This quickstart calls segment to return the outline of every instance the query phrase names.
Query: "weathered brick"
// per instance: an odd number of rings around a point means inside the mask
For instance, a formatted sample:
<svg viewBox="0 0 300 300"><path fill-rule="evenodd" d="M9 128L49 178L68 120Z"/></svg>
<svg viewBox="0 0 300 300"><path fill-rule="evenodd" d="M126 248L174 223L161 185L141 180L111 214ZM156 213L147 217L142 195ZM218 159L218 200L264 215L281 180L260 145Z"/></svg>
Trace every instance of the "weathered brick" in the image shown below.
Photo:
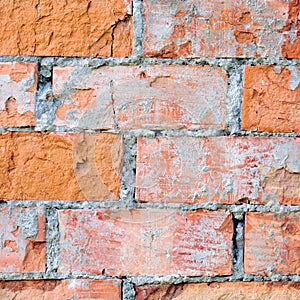
<svg viewBox="0 0 300 300"><path fill-rule="evenodd" d="M245 66L243 98L242 119L242 129L256 131L281 132L300 132L300 67L289 67L285 68L270 66Z"/></svg>
<svg viewBox="0 0 300 300"><path fill-rule="evenodd" d="M107 134L63 133L15 133L4 134L0 136L0 147L2 154L0 165L0 199L9 200L101 200L118 199L120 190L120 173L122 157L122 141L120 135Z"/></svg>
<svg viewBox="0 0 300 300"><path fill-rule="evenodd" d="M24 281L0 281L0 298L7 300L36 300L40 299L47 300L55 300L82 299L121 300L121 282L118 280L99 280L77 279L70 279L68 280L46 280Z"/></svg>
<svg viewBox="0 0 300 300"><path fill-rule="evenodd" d="M131 0L118 0L114 1L104 0L94 0L86 1L78 0L66 1L54 0L50 1L44 0L16 0L14 1L1 1L0 6L0 33L1 37L0 50L0 55L26 55L49 56L127 56L131 54L132 50L132 37ZM116 39L117 45L113 44Z"/></svg>
<svg viewBox="0 0 300 300"><path fill-rule="evenodd" d="M0 126L16 126L20 127L25 126L36 126L35 109L35 96L37 89L37 64L33 63L28 63L20 62L18 63L1 63L0 66Z"/></svg>
<svg viewBox="0 0 300 300"><path fill-rule="evenodd" d="M141 286L136 288L137 295L135 300L153 300L162 299L185 300L214 300L218 299L227 300L251 300L255 299L264 300L277 300L281 299L288 300L297 300L300 296L300 283L284 282L234 282L236 283L226 282L222 283L216 282L214 283L186 284L172 285L159 285Z"/></svg>
<svg viewBox="0 0 300 300"><path fill-rule="evenodd" d="M299 18L299 2L292 0L278 0L274 1L256 0L252 1L244 0L236 0L216 1L206 0L202 1L196 0L189 1L145 0L144 5L145 28L144 53L149 56L170 57L248 57L281 57L300 58Z"/></svg>
<svg viewBox="0 0 300 300"><path fill-rule="evenodd" d="M5 272L9 273L18 272L40 272L45 271L46 255L45 228L45 220L43 211L40 209L32 208L10 207L1 207L0 210L0 272Z"/></svg>
<svg viewBox="0 0 300 300"><path fill-rule="evenodd" d="M110 276L148 275L220 275L231 274L232 256L232 243L233 227L230 213L223 210L207 212L201 211L180 213L173 210L146 209L148 210L65 210L59 211L60 247L61 251L60 258L59 273L85 272L89 274L104 274Z"/></svg>
<svg viewBox="0 0 300 300"><path fill-rule="evenodd" d="M136 199L142 202L150 202L205 203L209 202L228 203L252 202L263 203L300 204L300 139L294 138L230 137L197 138L183 137L160 137L153 139L139 138L137 148L137 160Z"/></svg>
<svg viewBox="0 0 300 300"><path fill-rule="evenodd" d="M68 67L64 68L54 68L54 93L56 98L62 100L62 105L58 108L54 125L61 126L99 129L114 128L114 112L118 128L122 129L143 128L178 128L225 129L226 125L225 114L225 104L227 88L227 74L221 69L216 69L206 66L177 66L162 66L132 67L128 66L104 67L94 70L83 68Z"/></svg>
<svg viewBox="0 0 300 300"><path fill-rule="evenodd" d="M248 273L260 275L281 274L289 275L290 274L300 274L300 222L300 213L281 214L265 213L246 213L245 236L245 255L244 259L245 265L245 272Z"/></svg>

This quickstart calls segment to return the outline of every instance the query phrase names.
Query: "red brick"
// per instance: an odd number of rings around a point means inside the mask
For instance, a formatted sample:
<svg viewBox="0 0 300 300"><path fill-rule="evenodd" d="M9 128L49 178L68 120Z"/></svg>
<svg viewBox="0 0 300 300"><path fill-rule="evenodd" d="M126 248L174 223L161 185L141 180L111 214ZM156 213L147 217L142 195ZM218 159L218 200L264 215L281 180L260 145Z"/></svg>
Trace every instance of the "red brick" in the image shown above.
<svg viewBox="0 0 300 300"><path fill-rule="evenodd" d="M256 131L281 132L300 132L300 67L294 67L284 68L269 66L245 66L243 98L242 123L242 129Z"/></svg>
<svg viewBox="0 0 300 300"><path fill-rule="evenodd" d="M118 280L100 280L78 279L71 279L67 280L48 280L26 281L0 281L0 298L7 300L39 300L37 299L50 300L87 299L92 299L121 300L121 282Z"/></svg>
<svg viewBox="0 0 300 300"><path fill-rule="evenodd" d="M0 240L1 244L0 253L0 272L14 273L15 272L40 272L45 271L46 255L45 228L45 219L43 211L40 209L32 208L10 207L2 207L0 210Z"/></svg>
<svg viewBox="0 0 300 300"><path fill-rule="evenodd" d="M0 165L0 199L9 200L100 200L118 199L120 190L120 178L122 158L122 141L120 136L112 134L57 133L27 133L8 133L0 136L0 147L2 154Z"/></svg>
<svg viewBox="0 0 300 300"><path fill-rule="evenodd" d="M37 64L20 62L21 63L1 63L0 66L0 126L16 126L20 127L25 126L36 126L35 109L35 96L37 89Z"/></svg>
<svg viewBox="0 0 300 300"><path fill-rule="evenodd" d="M294 138L230 137L197 138L183 137L160 137L153 139L139 138L137 148L137 162L136 199L141 202L180 203L202 203L213 202L230 204L244 202L263 203L300 204L300 139Z"/></svg>
<svg viewBox="0 0 300 300"><path fill-rule="evenodd" d="M290 0L262 1L233 0L217 1L206 0L202 1L196 0L186 1L144 0L145 36L143 47L146 56L172 57L279 57L300 58L299 44L300 40L297 30L299 30L299 2Z"/></svg>
<svg viewBox="0 0 300 300"><path fill-rule="evenodd" d="M76 0L66 1L54 0L50 1L44 0L16 0L14 1L1 1L0 6L0 18L1 22L0 31L1 38L0 49L0 55L17 55L22 56L26 55L45 56L124 56L131 55L132 49L132 23L131 0L118 0L114 1L100 0L92 0L86 1ZM119 32L121 27L124 32ZM117 45L113 44L116 39Z"/></svg>
<svg viewBox="0 0 300 300"><path fill-rule="evenodd" d="M298 300L300 297L300 283L284 282L226 282L222 283L216 282L214 283L186 284L172 285L159 285L141 286L136 288L137 293L136 300L152 300L163 299L186 300L214 300L218 299L227 300L251 300L255 299L264 300L277 300L281 299L290 300Z"/></svg>
<svg viewBox="0 0 300 300"><path fill-rule="evenodd" d="M149 66L145 67L129 66L105 67L94 70L83 68L68 67L64 68L54 68L54 93L56 98L62 100L63 104L58 108L54 125L61 126L100 129L114 128L114 123L113 117L114 111L119 129L146 128L194 128L223 130L226 126L225 113L225 104L227 88L227 74L221 69L216 69L206 66Z"/></svg>
<svg viewBox="0 0 300 300"><path fill-rule="evenodd" d="M180 213L170 209L166 210L149 209L145 210L67 210L59 211L60 247L60 264L58 273L83 272L90 274L113 276L148 275L222 275L231 274L232 256L232 241L233 227L230 213L223 210L209 212L201 211Z"/></svg>
<svg viewBox="0 0 300 300"><path fill-rule="evenodd" d="M287 275L294 274L300 274L300 228L299 224L300 218L300 213L283 214L263 213L246 213L245 236L245 255L244 259L245 265L245 272L248 273L260 275L281 274Z"/></svg>

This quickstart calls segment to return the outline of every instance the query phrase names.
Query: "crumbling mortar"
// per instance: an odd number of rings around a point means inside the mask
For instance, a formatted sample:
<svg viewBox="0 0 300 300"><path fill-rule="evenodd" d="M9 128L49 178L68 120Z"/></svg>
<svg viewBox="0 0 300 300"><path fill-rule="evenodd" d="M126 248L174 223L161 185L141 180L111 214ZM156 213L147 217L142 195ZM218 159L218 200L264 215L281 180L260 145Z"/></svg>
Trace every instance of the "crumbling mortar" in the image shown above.
<svg viewBox="0 0 300 300"><path fill-rule="evenodd" d="M279 275L275 274L270 276L258 276L249 274L245 274L242 278L237 279L232 276L129 276L125 278L123 277L113 276L91 275L86 273L68 274L61 274L55 273L47 274L39 272L35 273L0 273L0 280L53 280L76 279L87 279L98 280L117 279L125 281L133 288L133 285L139 286L150 285L172 284L191 283L201 283L224 282L255 282L300 282L300 275ZM132 289L130 292L133 293Z"/></svg>
<svg viewBox="0 0 300 300"><path fill-rule="evenodd" d="M285 137L296 138L300 137L300 132L265 132L245 131L241 130L237 132L232 133L228 131L216 130L198 130L176 129L161 130L139 129L126 130L112 129L91 129L73 128L69 128L62 126L54 126L50 125L46 128L34 127L0 127L0 133L13 132L58 132L91 133L112 133L124 135L130 135L136 138L140 137L153 138L160 136L161 137L191 137L195 138L210 137L222 137L226 136L245 137ZM55 111L57 107L55 104Z"/></svg>
<svg viewBox="0 0 300 300"><path fill-rule="evenodd" d="M88 209L92 210L97 209L110 209L114 210L123 209L130 209L134 208L139 209L169 209L182 212L195 211L200 209L210 211L214 211L224 209L234 213L236 219L238 219L238 215L242 216L246 212L257 212L272 213L284 215L296 212L300 212L300 205L292 205L294 206L274 204L273 205L253 204L230 204L210 203L198 204L158 203L139 203L133 198L129 198L125 200L113 201L64 201L60 200L42 201L35 200L29 201L22 200L14 201L7 201L8 204L2 204L2 206L31 208L34 207L41 207L47 209L50 213L49 218L55 213L51 211L70 209ZM55 226L57 226L56 220L53 216L53 221L55 222ZM54 232L57 229L53 228Z"/></svg>
<svg viewBox="0 0 300 300"><path fill-rule="evenodd" d="M39 67L39 77L37 94L36 101L36 110L37 126L35 127L35 131L44 131L48 130L52 128L52 124L55 118L56 110L60 103L53 96L52 87L53 67L51 58L46 58L40 60Z"/></svg>
<svg viewBox="0 0 300 300"><path fill-rule="evenodd" d="M124 280L123 278L122 283L122 296L121 300L135 300L135 297L136 295L133 283L126 279Z"/></svg>
<svg viewBox="0 0 300 300"><path fill-rule="evenodd" d="M226 105L226 114L227 132L232 135L241 133L241 114L242 102L243 78L244 66L238 63L240 62L235 62L227 68L228 78L228 85Z"/></svg>
<svg viewBox="0 0 300 300"><path fill-rule="evenodd" d="M133 21L134 41L134 56L139 60L140 56L141 58L143 54L143 46L142 46L144 38L144 25L143 10L144 12L143 5L143 1L141 0L133 0L132 3L133 17Z"/></svg>
<svg viewBox="0 0 300 300"><path fill-rule="evenodd" d="M57 210L46 207L45 217L46 221L46 274L51 276L52 275L56 273L59 265L59 256L60 250L59 237L60 239L59 228L58 217Z"/></svg>
<svg viewBox="0 0 300 300"><path fill-rule="evenodd" d="M58 56L50 57L22 56L0 56L0 62L34 62L47 61L51 62L49 66L57 67L55 66L63 67L68 66L89 67L92 69L96 69L102 66L116 66L123 65L127 66L152 65L209 65L213 67L221 67L226 70L234 65L249 65L253 66L260 65L270 65L286 67L293 66L300 66L300 59L272 58L267 57L265 58L208 58L161 58L141 57L141 54L130 57L119 58L107 57L56 57ZM136 2L141 2L137 0Z"/></svg>
<svg viewBox="0 0 300 300"><path fill-rule="evenodd" d="M243 279L244 275L244 238L245 218L245 214L240 212L237 212L233 213L233 224L234 228L233 241L233 273L232 278L236 279L234 280L239 280Z"/></svg>
<svg viewBox="0 0 300 300"><path fill-rule="evenodd" d="M123 134L123 157L122 176L120 200L120 204L126 206L124 207L132 208L136 207L137 203L135 199L135 181L136 173L135 175L136 164L137 138L129 133Z"/></svg>

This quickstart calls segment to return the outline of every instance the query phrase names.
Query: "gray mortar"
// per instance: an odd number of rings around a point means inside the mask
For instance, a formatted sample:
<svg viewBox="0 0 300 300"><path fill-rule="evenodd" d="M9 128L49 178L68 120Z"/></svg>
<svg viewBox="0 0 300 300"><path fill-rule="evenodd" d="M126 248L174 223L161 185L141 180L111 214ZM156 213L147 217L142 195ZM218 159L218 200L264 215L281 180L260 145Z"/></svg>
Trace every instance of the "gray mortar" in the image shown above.
<svg viewBox="0 0 300 300"><path fill-rule="evenodd" d="M235 63L228 67L228 87L226 107L227 111L227 131L231 134L236 134L240 133L241 129L240 123L241 119L242 95L242 83L244 70L244 66L236 63Z"/></svg>
<svg viewBox="0 0 300 300"><path fill-rule="evenodd" d="M44 58L40 60L39 69L39 81L37 94L36 101L36 114L37 122L36 131L43 131L48 130L52 128L52 124L55 118L56 109L61 105L61 102L53 97L52 84L52 80L53 64L54 58Z"/></svg>
<svg viewBox="0 0 300 300"><path fill-rule="evenodd" d="M143 55L143 45L142 47L144 30L143 9L143 4L142 0L134 0L132 1L133 9L133 18L134 38L135 36L134 43L134 56L139 57Z"/></svg>
<svg viewBox="0 0 300 300"><path fill-rule="evenodd" d="M134 198L135 194L135 178L136 160L136 156L137 138L129 134L123 134L123 159L122 176L121 191L120 198L120 202L124 203L125 206L131 208L135 206L136 202Z"/></svg>
<svg viewBox="0 0 300 300"><path fill-rule="evenodd" d="M60 237L57 211L53 209L47 209L45 214L46 220L46 274L51 275L57 271L59 265L60 249L59 239Z"/></svg>
<svg viewBox="0 0 300 300"><path fill-rule="evenodd" d="M210 211L214 211L222 209L232 212L237 220L242 220L244 212L256 212L273 213L287 215L296 212L300 212L300 205L286 206L288 205L277 205L271 206L260 204L225 204L215 203L193 204L165 203L136 203L132 204L136 199L127 197L129 198L125 201L120 200L118 201L67 201L61 200L39 201L35 200L31 201L17 200L19 201L8 201L8 204L2 202L1 206L30 208L37 207L43 208L51 211L51 209L55 210L74 209L114 209L112 210L131 208L133 207L137 209L172 209L183 212L190 211L195 211L200 209Z"/></svg>
<svg viewBox="0 0 300 300"><path fill-rule="evenodd" d="M123 280L122 283L122 300L134 300L136 295L135 288L134 290L134 285L128 280Z"/></svg>
<svg viewBox="0 0 300 300"><path fill-rule="evenodd" d="M233 241L233 273L232 278L236 280L243 279L244 273L244 225L245 227L244 220L244 214L243 214L239 212L237 213L233 213L234 232Z"/></svg>

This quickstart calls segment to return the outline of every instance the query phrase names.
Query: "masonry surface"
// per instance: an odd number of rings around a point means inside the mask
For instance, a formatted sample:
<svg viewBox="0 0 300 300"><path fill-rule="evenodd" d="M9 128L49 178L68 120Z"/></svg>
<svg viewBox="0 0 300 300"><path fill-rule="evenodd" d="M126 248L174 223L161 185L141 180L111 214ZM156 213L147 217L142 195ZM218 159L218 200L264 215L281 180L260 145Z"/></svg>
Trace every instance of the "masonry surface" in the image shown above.
<svg viewBox="0 0 300 300"><path fill-rule="evenodd" d="M0 299L109 299L113 300L204 299L300 299L300 40L300 2L293 0L186 1L148 0L27 1L13 0L0 3L0 268Z"/></svg>

